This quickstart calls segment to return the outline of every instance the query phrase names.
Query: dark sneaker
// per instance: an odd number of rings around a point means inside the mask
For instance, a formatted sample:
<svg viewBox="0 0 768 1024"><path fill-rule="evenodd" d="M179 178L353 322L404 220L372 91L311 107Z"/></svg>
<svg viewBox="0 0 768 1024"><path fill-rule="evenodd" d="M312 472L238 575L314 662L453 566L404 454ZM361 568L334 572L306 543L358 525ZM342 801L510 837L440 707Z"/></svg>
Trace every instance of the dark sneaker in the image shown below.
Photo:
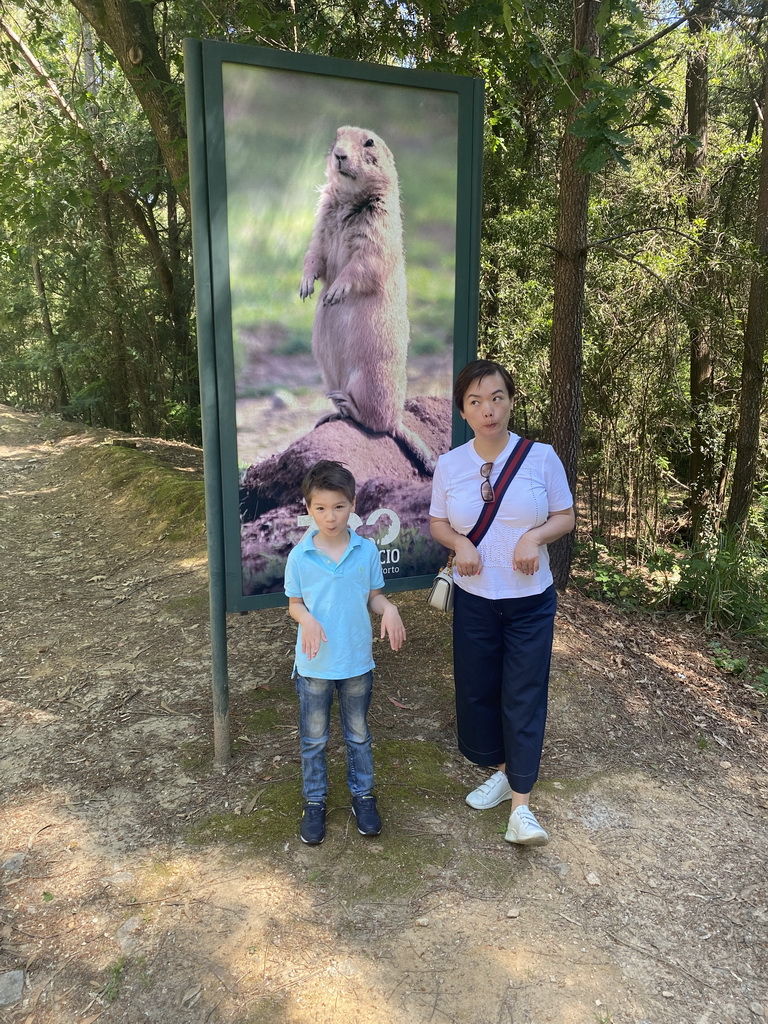
<svg viewBox="0 0 768 1024"><path fill-rule="evenodd" d="M300 831L300 839L307 845L318 845L322 843L325 837L325 826L326 804L317 802L304 802Z"/></svg>
<svg viewBox="0 0 768 1024"><path fill-rule="evenodd" d="M375 836L381 834L382 824L377 808L376 799L373 795L360 797L352 797L352 810L356 820L359 833L366 836Z"/></svg>

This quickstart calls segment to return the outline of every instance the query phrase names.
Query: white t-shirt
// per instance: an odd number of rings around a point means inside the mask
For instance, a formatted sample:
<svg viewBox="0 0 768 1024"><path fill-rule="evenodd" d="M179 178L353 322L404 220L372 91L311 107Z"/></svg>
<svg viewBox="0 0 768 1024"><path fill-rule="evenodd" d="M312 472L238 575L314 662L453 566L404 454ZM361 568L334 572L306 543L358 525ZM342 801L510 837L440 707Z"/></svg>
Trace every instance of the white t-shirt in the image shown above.
<svg viewBox="0 0 768 1024"><path fill-rule="evenodd" d="M545 522L551 513L569 509L574 504L562 463L550 445L535 442L508 488L489 530L477 547L483 563L479 575L460 577L454 567L454 578L457 585L467 592L492 600L540 594L552 584L552 578L546 544L539 547L539 570L531 576L512 569L514 548L524 532ZM434 474L430 516L447 520L455 531L465 536L476 523L484 506L481 494L481 467L486 461L475 450L473 440L439 457ZM518 440L519 435L511 434L507 446L494 461L490 480L494 484Z"/></svg>

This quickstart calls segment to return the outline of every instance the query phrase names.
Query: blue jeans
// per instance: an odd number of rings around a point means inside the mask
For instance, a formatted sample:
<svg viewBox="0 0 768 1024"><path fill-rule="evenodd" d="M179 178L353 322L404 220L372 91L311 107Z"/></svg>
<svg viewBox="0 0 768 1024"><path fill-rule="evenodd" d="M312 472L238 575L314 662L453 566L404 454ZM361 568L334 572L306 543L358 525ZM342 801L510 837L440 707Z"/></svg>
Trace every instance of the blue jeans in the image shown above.
<svg viewBox="0 0 768 1024"><path fill-rule="evenodd" d="M299 698L300 722L300 743L303 783L303 797L305 801L325 802L327 793L326 749L330 731L330 712L334 691L338 689L340 717L347 753L347 782L353 796L366 796L372 792L374 782L373 771L372 739L367 722L367 714L371 700L373 675L371 671L359 676L335 680L296 676L296 687Z"/></svg>

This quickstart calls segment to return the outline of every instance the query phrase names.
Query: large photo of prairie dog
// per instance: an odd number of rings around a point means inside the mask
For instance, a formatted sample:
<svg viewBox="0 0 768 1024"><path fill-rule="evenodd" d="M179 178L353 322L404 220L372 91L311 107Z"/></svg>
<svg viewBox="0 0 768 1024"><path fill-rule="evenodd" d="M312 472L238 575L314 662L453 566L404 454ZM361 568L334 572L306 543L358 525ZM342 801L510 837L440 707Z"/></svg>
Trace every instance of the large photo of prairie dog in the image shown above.
<svg viewBox="0 0 768 1024"><path fill-rule="evenodd" d="M428 513L431 476L437 457L450 447L456 269L458 102L455 93L260 67L223 64L228 249L244 594L280 593L285 557L306 529L299 483L308 468L320 458L336 459L351 468L357 482L356 527L379 542L386 577L400 581L439 569L442 551L428 536Z"/></svg>
<svg viewBox="0 0 768 1024"><path fill-rule="evenodd" d="M300 295L303 300L313 294L317 279L323 283L314 318L311 349L322 371L323 380L337 412L325 414L319 422L347 418L366 431L387 434L397 441L415 464L428 473L434 468L434 457L422 440L402 424L406 392L406 369L410 334L399 182L393 155L384 140L372 130L351 125L339 127L327 156L327 182L322 191L311 241L304 259Z"/></svg>

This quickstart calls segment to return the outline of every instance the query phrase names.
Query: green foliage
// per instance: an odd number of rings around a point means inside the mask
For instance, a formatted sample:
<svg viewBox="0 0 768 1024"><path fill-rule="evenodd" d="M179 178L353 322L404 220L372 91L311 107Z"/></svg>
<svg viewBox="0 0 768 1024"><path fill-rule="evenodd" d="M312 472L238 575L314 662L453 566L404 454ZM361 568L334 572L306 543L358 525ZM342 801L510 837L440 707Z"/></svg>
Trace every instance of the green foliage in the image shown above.
<svg viewBox="0 0 768 1024"><path fill-rule="evenodd" d="M768 555L762 546L733 532L724 530L711 540L707 548L700 552L689 553L681 561L678 581L670 597L671 605L695 610L702 615L707 626L729 627L768 639Z"/></svg>
<svg viewBox="0 0 768 1024"><path fill-rule="evenodd" d="M713 639L709 643L712 663L724 672L737 677L750 690L764 700L768 699L768 667L751 664L755 650L751 650L749 656L744 654L736 655L720 640Z"/></svg>
<svg viewBox="0 0 768 1024"><path fill-rule="evenodd" d="M611 553L605 544L593 541L587 544L577 544L573 568L574 579L579 589L591 597L626 607L635 607L651 604L655 597L658 584L652 576Z"/></svg>
<svg viewBox="0 0 768 1024"><path fill-rule="evenodd" d="M107 979L102 992L103 997L108 1005L113 1003L118 997L123 984L127 962L125 957L121 957L109 967L107 974Z"/></svg>
<svg viewBox="0 0 768 1024"><path fill-rule="evenodd" d="M639 565L611 552L605 544L593 541L576 544L572 578L579 590L594 598L629 608L679 608L699 614L708 629L726 629L768 641L768 554L762 545L752 540L746 540L731 532L723 531L702 552L658 549L647 554ZM712 639L709 644L713 664L727 673L746 678L753 689L765 693L768 670L751 673L746 656L733 654L722 640Z"/></svg>
<svg viewBox="0 0 768 1024"><path fill-rule="evenodd" d="M99 425L190 440L200 440L195 353L191 338L192 267L182 252L189 247L189 228L177 208L176 197L137 99L109 53L87 33L78 15L67 5L45 12L33 2L8 12L42 69L36 75L27 64L16 64L0 99L4 126L0 131L0 263L7 271L0 309L0 402L20 402ZM6 36L0 35L0 67L14 51ZM65 113L54 99L53 88L69 107Z"/></svg>
<svg viewBox="0 0 768 1024"><path fill-rule="evenodd" d="M752 677L750 685L753 690L765 699L768 699L768 668L762 668L756 675Z"/></svg>
<svg viewBox="0 0 768 1024"><path fill-rule="evenodd" d="M621 601L659 600L665 578L681 606L701 608L708 621L753 622L755 609L742 615L749 573L762 580L762 551L679 555L665 570L656 552L689 539L691 439L690 353L692 336L699 330L711 346L715 367L707 409L700 417L704 451L715 467L706 520L714 537L728 496L738 410L743 336L751 274L763 264L752 240L760 164L759 97L765 54L731 14L720 10L716 30L692 34L687 24L647 46L671 10L630 0L605 0L596 18L599 51L587 54L573 45L573 6L563 0L479 0L476 4L321 1L293 6L246 1L235 6L179 4L156 8L158 40L173 84L182 81L181 38L206 37L483 77L486 91L480 339L482 352L509 364L519 383L514 428L545 439L550 435L550 346L558 189L566 130L582 142L581 169L591 175L584 316L580 499L585 510L581 528L596 541L579 556L593 591ZM0 45L0 266L0 399L121 429L197 440L200 434L193 328L189 227L144 114L113 55L65 4L49 8L34 0L4 7L80 122L67 118L5 37ZM258 174L230 147L231 203L236 350L242 331L267 332L281 354L308 352L314 301L297 300L298 270L313 223L313 190L322 180L322 158L338 111L320 97L310 113L274 124ZM438 132L428 175L419 175L417 162L398 159L418 143L401 124L401 138L391 142L402 171L413 353L441 352L448 341L440 332L453 301L452 239L446 237L453 175L450 132ZM707 140L691 136L686 123L686 64L693 51L706 53L709 70L709 128ZM764 436L748 535L765 547L768 537L766 443ZM227 121L234 142L251 139L251 102L274 104L274 95L249 96ZM358 109L386 123L399 98L361 87ZM283 561L258 566L260 583L279 585ZM305 154L291 163L290 203L274 201L285 194L285 155ZM685 169L686 152L703 157L695 176ZM267 269L277 284L272 295L260 286ZM93 152L109 164L109 176L96 172ZM170 107L179 100L175 87L163 97ZM424 181L443 180L446 187L425 190Z"/></svg>
<svg viewBox="0 0 768 1024"><path fill-rule="evenodd" d="M712 661L715 666L729 673L736 675L743 673L747 667L748 663L747 659L743 657L734 657L728 648L723 645L720 641L713 640L708 644L712 653Z"/></svg>
<svg viewBox="0 0 768 1024"><path fill-rule="evenodd" d="M193 443L200 443L202 439L202 433L201 412L199 404L195 402L176 400L169 400L165 405L164 418L167 425L166 433L171 438L186 439Z"/></svg>

